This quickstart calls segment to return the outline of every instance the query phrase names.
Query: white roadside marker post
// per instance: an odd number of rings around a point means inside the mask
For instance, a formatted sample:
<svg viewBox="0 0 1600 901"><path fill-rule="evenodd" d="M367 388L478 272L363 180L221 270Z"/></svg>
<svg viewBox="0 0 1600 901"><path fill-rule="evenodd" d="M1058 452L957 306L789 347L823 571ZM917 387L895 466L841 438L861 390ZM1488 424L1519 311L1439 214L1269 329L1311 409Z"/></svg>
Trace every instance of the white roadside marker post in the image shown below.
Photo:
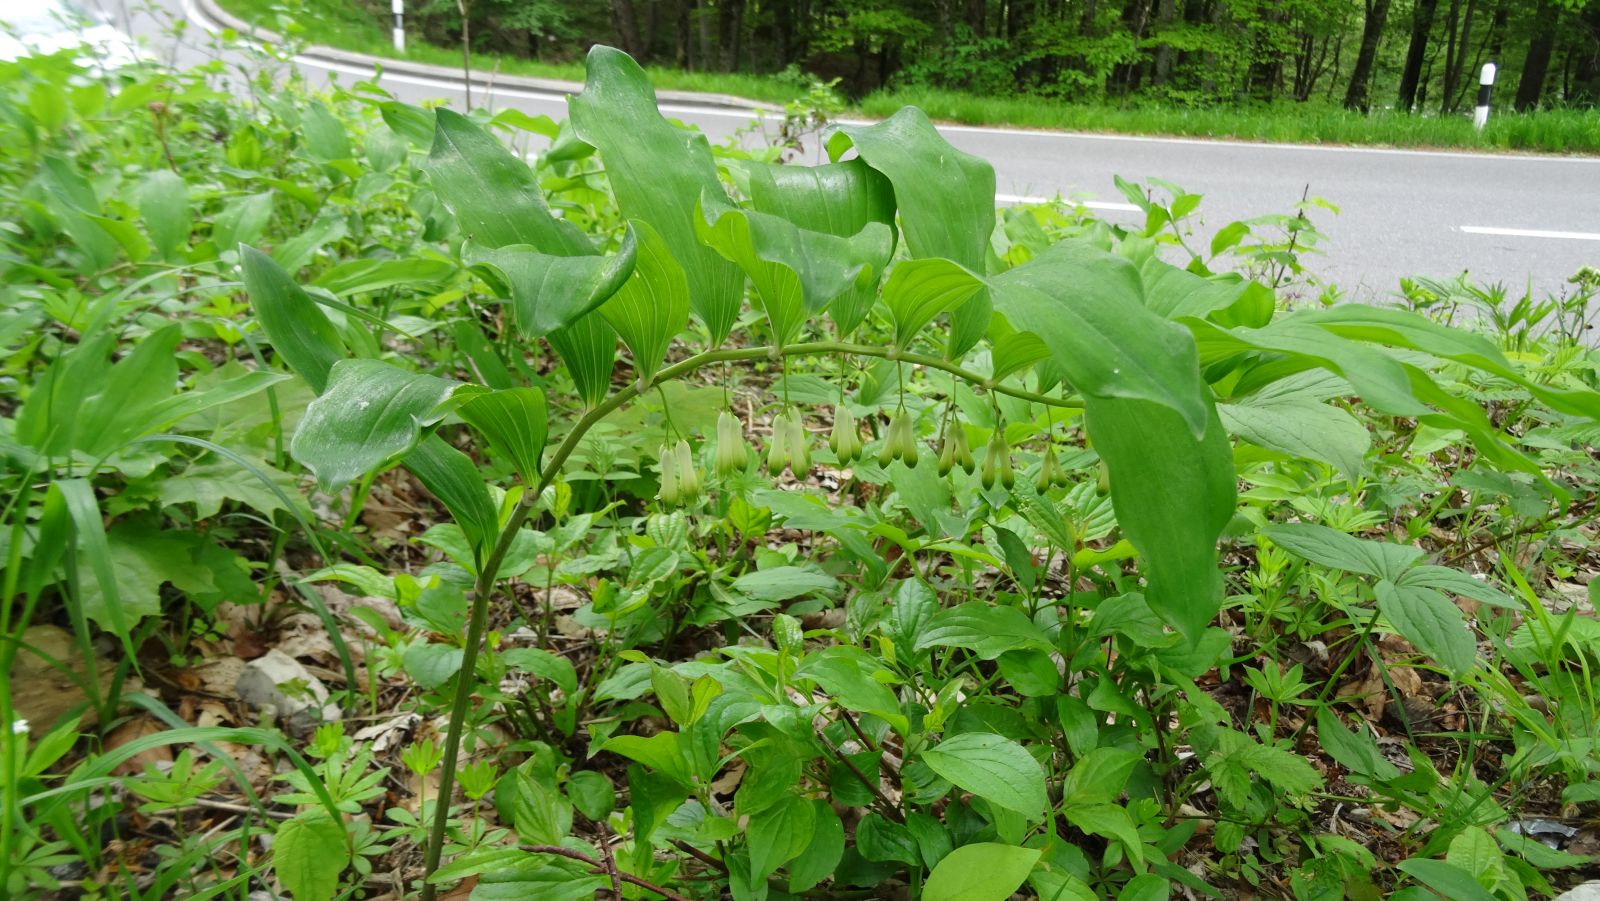
<svg viewBox="0 0 1600 901"><path fill-rule="evenodd" d="M391 8L393 15L393 27L392 31L393 45L396 52L403 53L405 49L405 37L403 25L404 7L404 0L391 0Z"/></svg>
<svg viewBox="0 0 1600 901"><path fill-rule="evenodd" d="M1480 131L1485 127L1489 116L1491 91L1496 76L1497 68L1495 63L1491 62L1483 64L1480 77L1480 84L1474 116L1474 128Z"/></svg>

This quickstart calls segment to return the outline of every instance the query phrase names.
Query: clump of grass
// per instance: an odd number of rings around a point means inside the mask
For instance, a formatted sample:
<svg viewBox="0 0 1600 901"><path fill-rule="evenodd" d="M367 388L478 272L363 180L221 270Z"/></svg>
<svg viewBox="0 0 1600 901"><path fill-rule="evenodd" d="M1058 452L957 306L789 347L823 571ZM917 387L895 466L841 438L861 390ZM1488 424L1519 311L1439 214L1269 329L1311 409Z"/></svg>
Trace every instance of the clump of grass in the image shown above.
<svg viewBox="0 0 1600 901"><path fill-rule="evenodd" d="M864 99L859 106L866 115L885 116L905 105L917 105L933 118L975 125L1000 125L1105 132L1203 137L1299 143L1377 145L1408 147L1526 150L1565 153L1600 153L1600 111L1550 110L1521 114L1498 111L1480 134L1467 116L1415 116L1383 111L1366 115L1336 107L1304 104L1241 109L1217 108L1126 107L1069 103L1029 96L990 98L945 91L917 89L879 92Z"/></svg>

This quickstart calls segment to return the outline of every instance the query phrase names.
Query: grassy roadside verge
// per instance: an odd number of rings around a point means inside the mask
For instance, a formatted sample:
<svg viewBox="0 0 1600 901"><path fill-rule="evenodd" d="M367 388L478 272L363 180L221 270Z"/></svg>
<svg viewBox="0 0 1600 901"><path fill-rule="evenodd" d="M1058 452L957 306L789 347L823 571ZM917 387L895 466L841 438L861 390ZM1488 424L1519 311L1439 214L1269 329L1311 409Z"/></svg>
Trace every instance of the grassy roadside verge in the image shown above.
<svg viewBox="0 0 1600 901"><path fill-rule="evenodd" d="M1007 126L1138 135L1194 137L1289 143L1385 146L1425 149L1489 150L1600 155L1600 111L1548 110L1524 114L1497 112L1480 134L1466 117L1411 116L1392 113L1357 114L1339 107L1313 104L1264 108L1195 109L1067 103L1033 96L989 97L931 89L900 89L874 92L846 113L885 118L904 105L917 105L936 120L971 125ZM293 17L299 36L320 45L394 58L387 28L352 4L335 0L303 0ZM786 78L732 73L689 72L669 67L647 67L654 84L661 89L729 94L777 106L803 96L806 87ZM546 63L504 55L478 54L473 59L474 69L582 82L584 75L581 63ZM281 30L282 0L217 0L221 6L236 15ZM455 68L461 64L459 50L414 42L409 45L403 59Z"/></svg>

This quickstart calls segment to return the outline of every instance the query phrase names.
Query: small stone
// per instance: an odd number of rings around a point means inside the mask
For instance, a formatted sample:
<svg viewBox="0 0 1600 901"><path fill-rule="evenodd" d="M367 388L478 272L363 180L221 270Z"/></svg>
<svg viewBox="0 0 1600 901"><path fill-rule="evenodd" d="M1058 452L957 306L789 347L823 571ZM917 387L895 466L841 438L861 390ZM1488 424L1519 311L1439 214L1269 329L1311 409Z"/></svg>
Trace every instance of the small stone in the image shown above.
<svg viewBox="0 0 1600 901"><path fill-rule="evenodd" d="M307 670L298 660L275 648L244 666L234 687L237 696L252 707L272 710L278 719L294 731L306 731L325 721L340 719L341 713L338 707L328 703L329 693L324 684Z"/></svg>
<svg viewBox="0 0 1600 901"><path fill-rule="evenodd" d="M1556 897L1553 901L1600 901L1600 881L1592 881L1580 885Z"/></svg>

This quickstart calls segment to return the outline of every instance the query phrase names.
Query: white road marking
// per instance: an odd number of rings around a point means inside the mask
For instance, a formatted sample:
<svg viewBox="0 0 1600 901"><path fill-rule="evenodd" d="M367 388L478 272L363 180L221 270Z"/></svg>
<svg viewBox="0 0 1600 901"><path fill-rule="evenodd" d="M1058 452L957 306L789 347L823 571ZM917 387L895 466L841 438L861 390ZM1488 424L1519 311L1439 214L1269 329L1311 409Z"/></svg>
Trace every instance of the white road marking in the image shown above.
<svg viewBox="0 0 1600 901"><path fill-rule="evenodd" d="M1039 204L1056 203L1080 205L1092 210L1127 212L1140 212L1140 208L1132 204L1120 202L1081 200L1076 200L1059 196L1051 197L1005 194L996 194L996 202L1003 204L1030 205Z"/></svg>
<svg viewBox="0 0 1600 901"><path fill-rule="evenodd" d="M1473 226L1462 226L1458 229L1464 233L1485 235L1553 239L1587 240L1600 241L1600 233L1550 230L1506 228Z"/></svg>

